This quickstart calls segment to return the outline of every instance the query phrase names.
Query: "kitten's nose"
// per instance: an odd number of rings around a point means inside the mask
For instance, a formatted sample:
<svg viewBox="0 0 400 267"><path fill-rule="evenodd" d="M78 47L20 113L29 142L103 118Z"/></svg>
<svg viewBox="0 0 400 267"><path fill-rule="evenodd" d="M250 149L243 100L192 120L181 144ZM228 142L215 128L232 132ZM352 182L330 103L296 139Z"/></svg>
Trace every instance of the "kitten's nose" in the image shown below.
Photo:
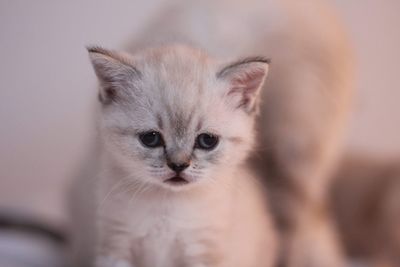
<svg viewBox="0 0 400 267"><path fill-rule="evenodd" d="M187 162L182 163L178 163L168 162L167 164L169 168L170 168L174 171L178 173L182 172L184 170L188 167L189 167L190 164Z"/></svg>

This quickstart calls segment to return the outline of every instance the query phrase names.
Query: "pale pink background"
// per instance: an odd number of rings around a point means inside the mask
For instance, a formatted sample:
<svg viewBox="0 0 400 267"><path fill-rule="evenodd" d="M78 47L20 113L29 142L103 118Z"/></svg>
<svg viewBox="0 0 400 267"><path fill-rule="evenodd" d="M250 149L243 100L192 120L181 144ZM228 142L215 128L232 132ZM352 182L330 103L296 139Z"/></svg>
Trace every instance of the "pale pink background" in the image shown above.
<svg viewBox="0 0 400 267"><path fill-rule="evenodd" d="M64 197L65 189L83 156L86 142L91 136L91 98L95 96L95 77L90 66L84 46L90 44L100 44L112 48L118 48L136 32L166 0L148 1L44 1L0 0L0 207L17 208L58 220L64 218ZM360 150L364 153L390 157L400 156L400 52L400 0L366 1L330 0L337 6L353 40L358 60L358 91L347 141L349 150Z"/></svg>

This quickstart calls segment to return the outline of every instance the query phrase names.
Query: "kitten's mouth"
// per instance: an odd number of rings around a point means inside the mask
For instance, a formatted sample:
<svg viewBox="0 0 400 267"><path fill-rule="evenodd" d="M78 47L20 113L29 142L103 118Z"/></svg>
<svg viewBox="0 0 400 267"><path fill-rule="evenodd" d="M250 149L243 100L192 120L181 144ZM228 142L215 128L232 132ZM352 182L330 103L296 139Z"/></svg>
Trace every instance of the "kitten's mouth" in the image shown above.
<svg viewBox="0 0 400 267"><path fill-rule="evenodd" d="M184 185L189 183L190 182L185 179L179 176L175 176L173 177L172 177L164 181L164 183L165 183L175 186Z"/></svg>

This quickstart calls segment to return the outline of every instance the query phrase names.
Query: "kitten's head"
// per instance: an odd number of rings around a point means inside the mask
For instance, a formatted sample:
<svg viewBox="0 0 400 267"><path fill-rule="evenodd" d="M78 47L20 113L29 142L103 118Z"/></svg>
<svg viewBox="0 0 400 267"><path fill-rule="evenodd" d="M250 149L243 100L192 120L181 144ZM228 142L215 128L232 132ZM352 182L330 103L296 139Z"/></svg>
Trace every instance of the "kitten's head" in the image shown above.
<svg viewBox="0 0 400 267"><path fill-rule="evenodd" d="M100 129L107 153L136 180L176 190L186 188L190 185L205 183L228 176L244 160L252 146L254 118L258 109L258 96L268 70L268 61L259 57L249 58L228 64L222 64L213 60L201 51L183 46L172 46L146 50L135 55L129 55L94 47L89 49L89 54L100 83L99 97L101 106Z"/></svg>

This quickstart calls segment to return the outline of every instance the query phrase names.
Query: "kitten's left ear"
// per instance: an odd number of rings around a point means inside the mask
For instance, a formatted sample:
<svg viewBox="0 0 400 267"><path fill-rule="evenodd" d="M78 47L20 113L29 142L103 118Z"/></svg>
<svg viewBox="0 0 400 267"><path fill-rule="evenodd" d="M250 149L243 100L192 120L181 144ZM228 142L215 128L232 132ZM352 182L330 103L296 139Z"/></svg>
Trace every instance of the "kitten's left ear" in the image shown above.
<svg viewBox="0 0 400 267"><path fill-rule="evenodd" d="M250 58L246 58L228 65L223 68L217 74L217 78L225 80L229 85L227 95L235 106L235 108L240 108L249 114L256 113L258 108L258 96L267 75L270 61L271 60L260 57L254 57Z"/></svg>
<svg viewBox="0 0 400 267"><path fill-rule="evenodd" d="M96 46L94 47L88 47L89 56L90 58L96 74L101 85L100 87L99 98L103 104L108 104L116 101L126 93L126 89L130 87L140 76L140 73L125 56L120 53L108 50Z"/></svg>

